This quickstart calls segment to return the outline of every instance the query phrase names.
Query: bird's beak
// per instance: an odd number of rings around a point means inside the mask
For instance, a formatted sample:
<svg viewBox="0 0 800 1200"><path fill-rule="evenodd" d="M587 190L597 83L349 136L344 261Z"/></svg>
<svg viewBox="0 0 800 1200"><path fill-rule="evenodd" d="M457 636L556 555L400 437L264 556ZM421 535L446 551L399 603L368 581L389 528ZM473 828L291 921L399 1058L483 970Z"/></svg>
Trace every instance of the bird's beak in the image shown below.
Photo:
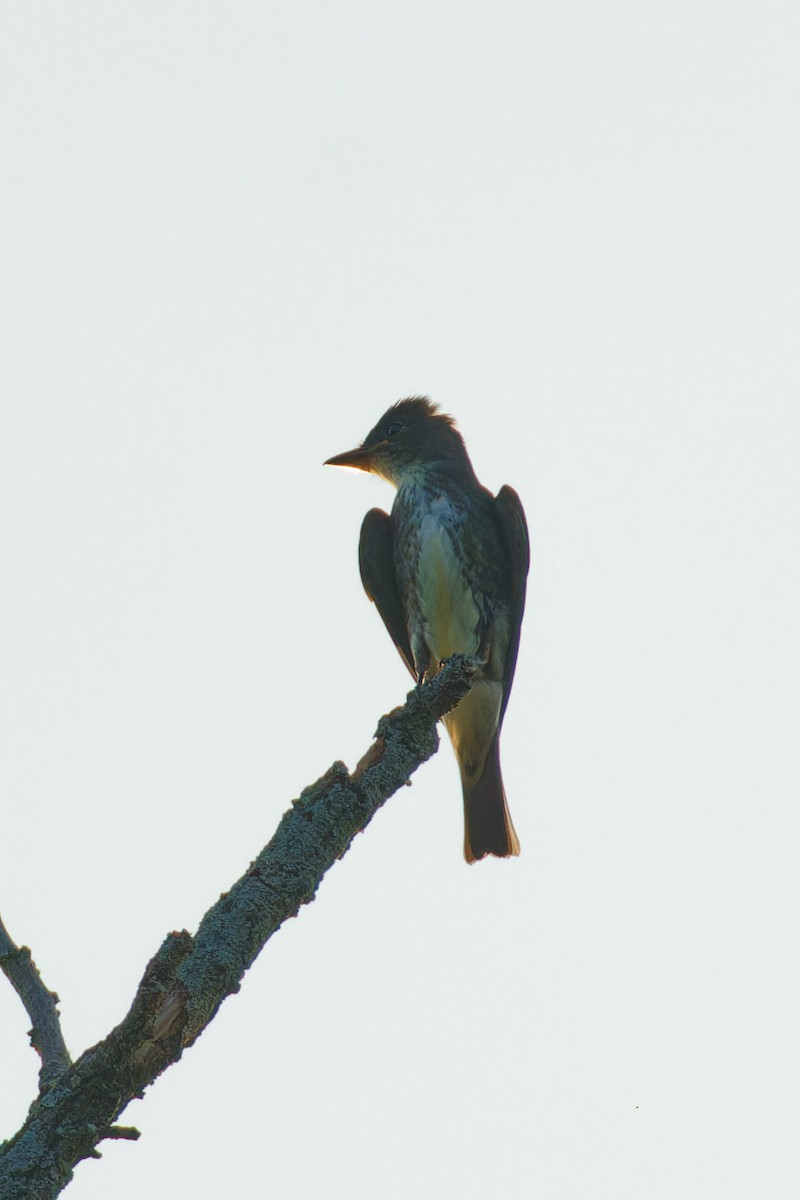
<svg viewBox="0 0 800 1200"><path fill-rule="evenodd" d="M366 471L370 471L374 468L375 460L375 446L368 446L364 445L347 452L336 455L325 461L324 465L330 465L355 468Z"/></svg>

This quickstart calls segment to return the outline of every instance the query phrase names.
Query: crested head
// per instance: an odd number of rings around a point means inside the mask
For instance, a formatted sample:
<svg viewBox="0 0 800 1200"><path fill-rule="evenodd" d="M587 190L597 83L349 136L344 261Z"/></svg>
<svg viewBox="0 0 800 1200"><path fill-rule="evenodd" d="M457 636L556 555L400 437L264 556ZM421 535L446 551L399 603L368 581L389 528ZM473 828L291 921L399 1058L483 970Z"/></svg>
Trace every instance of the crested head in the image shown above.
<svg viewBox="0 0 800 1200"><path fill-rule="evenodd" d="M438 405L433 402L428 396L410 396L398 401L387 410L372 432L398 421L408 424L421 421L434 421L448 425L455 429L455 422L451 416L441 413Z"/></svg>
<svg viewBox="0 0 800 1200"><path fill-rule="evenodd" d="M328 459L326 465L349 466L380 475L398 487L432 471L465 473L474 477L471 464L462 438L450 416L442 413L427 397L416 396L404 399L391 406L370 432L359 447Z"/></svg>
<svg viewBox="0 0 800 1200"><path fill-rule="evenodd" d="M458 463L470 466L463 440L452 417L439 411L438 407L427 397L415 396L400 400L390 407L366 437L362 446L371 452L370 470L381 475L396 485L413 473L424 472L426 468Z"/></svg>

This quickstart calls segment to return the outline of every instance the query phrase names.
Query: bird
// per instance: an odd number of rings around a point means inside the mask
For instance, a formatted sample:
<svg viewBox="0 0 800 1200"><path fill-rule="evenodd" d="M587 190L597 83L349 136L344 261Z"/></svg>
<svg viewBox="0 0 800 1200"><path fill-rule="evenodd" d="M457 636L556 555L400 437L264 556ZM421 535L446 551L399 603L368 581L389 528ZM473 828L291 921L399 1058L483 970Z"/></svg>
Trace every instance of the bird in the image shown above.
<svg viewBox="0 0 800 1200"><path fill-rule="evenodd" d="M364 516L359 543L359 570L367 596L373 601L404 663L419 685L434 676L452 653L475 655L481 661L470 692L443 720L459 765L464 811L464 856L469 864L490 855L502 858L520 854L520 846L507 803L500 766L499 737L515 673L530 557L527 524L520 497L506 484L495 496L478 481L455 420L424 396L411 396L391 405L358 447L327 459L324 465L351 467L383 477L397 489L390 515L375 507Z"/></svg>

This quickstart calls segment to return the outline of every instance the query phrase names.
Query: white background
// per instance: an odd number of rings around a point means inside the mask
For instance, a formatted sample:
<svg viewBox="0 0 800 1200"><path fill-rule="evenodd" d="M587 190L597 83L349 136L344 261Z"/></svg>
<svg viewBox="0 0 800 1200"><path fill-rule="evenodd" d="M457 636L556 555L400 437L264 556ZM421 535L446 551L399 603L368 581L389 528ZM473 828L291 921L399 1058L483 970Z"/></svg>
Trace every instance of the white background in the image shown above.
<svg viewBox="0 0 800 1200"><path fill-rule="evenodd" d="M533 553L527 618L503 742L504 775L523 852L519 861L464 865L458 775L448 746L386 808L322 885L317 901L277 935L198 1044L124 1115L144 1136L79 1166L70 1198L165 1196L633 1198L792 1196L797 1190L798 515L798 11L795 3L339 3L5 3L0 11L2 162L0 765L0 909L61 997L65 1037L76 1056L122 1019L147 960L170 928L190 928L260 849L291 799L339 757L354 766L382 713L401 701L410 682L359 582L355 549L363 511L393 499L388 485L320 464L358 442L394 399L426 392L457 418L483 483L516 486L528 511ZM20 1002L0 979L0 1131L11 1134L34 1096L37 1065Z"/></svg>

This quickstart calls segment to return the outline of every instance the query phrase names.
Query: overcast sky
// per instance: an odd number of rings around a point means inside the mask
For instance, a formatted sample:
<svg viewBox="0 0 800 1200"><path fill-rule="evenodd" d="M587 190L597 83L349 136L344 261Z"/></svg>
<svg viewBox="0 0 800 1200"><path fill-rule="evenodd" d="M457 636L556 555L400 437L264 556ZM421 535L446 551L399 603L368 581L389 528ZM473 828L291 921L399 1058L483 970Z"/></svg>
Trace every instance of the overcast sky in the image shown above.
<svg viewBox="0 0 800 1200"><path fill-rule="evenodd" d="M60 996L66 1039L76 1056L123 1018L146 962L170 929L191 928L269 838L287 803L339 757L354 766L382 714L403 699L410 681L359 581L356 551L362 513L393 501L389 485L321 463L360 440L394 399L425 392L456 417L483 483L516 487L527 509L532 546L529 604L503 740L504 774L522 857L465 866L458 771L448 744L387 807L323 883L316 902L275 937L199 1043L124 1115L144 1136L78 1168L70 1200L173 1196L598 1200L787 1196L797 1193L798 629L799 9L786 2L550 3L70 3L0 7L1 334L0 911ZM17 996L0 980L0 1137L17 1129L34 1094L38 1063Z"/></svg>

